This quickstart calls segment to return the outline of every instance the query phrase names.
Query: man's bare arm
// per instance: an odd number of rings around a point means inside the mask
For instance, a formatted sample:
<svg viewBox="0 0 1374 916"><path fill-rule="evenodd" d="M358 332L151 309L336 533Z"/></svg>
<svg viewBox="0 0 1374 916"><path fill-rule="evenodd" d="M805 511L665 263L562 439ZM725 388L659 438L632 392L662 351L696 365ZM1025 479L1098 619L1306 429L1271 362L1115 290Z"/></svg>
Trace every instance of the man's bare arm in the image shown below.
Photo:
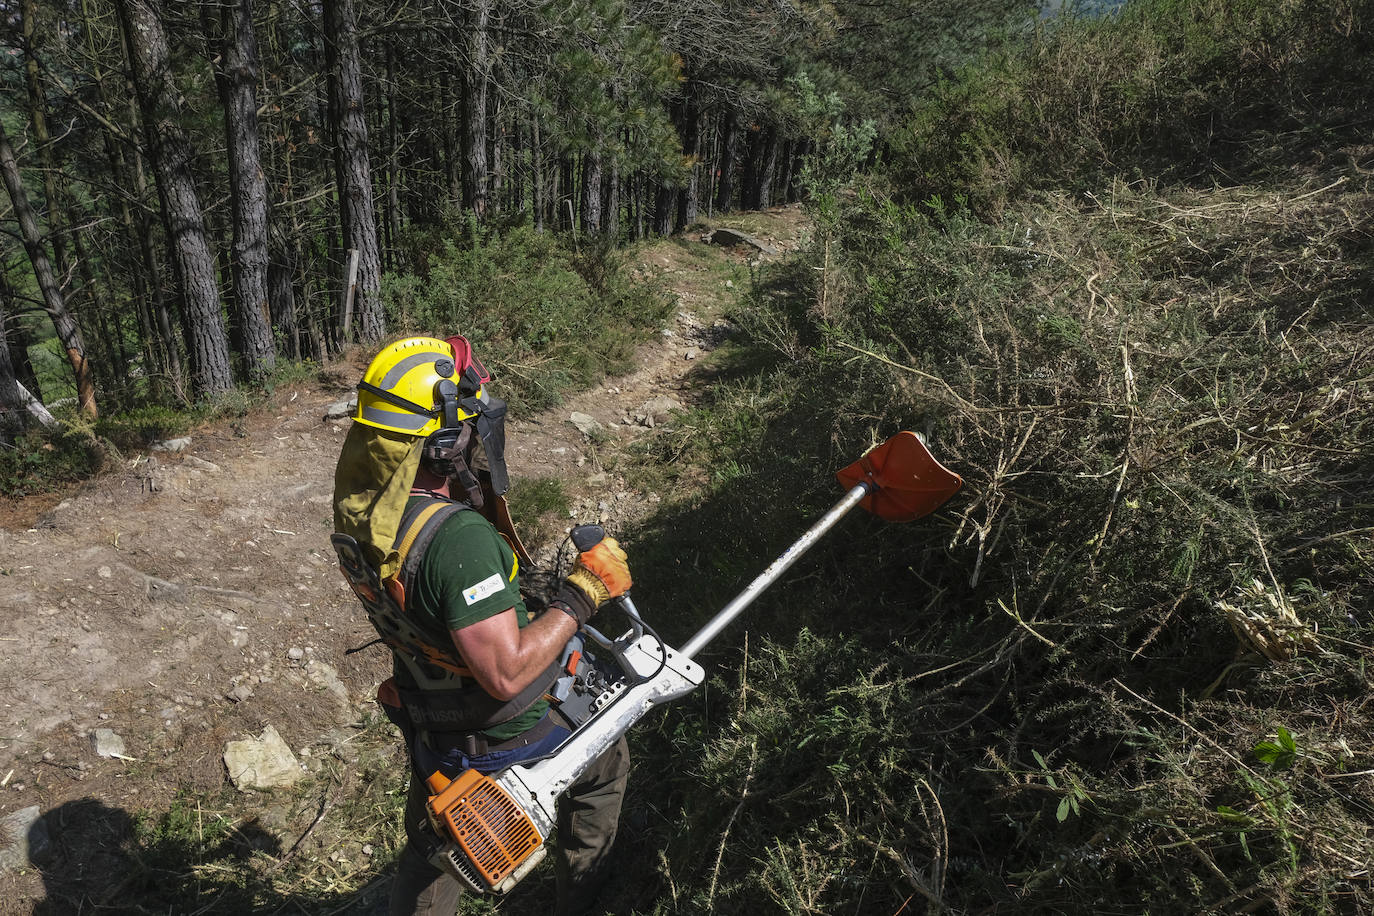
<svg viewBox="0 0 1374 916"><path fill-rule="evenodd" d="M518 626L515 609L511 608L494 616L449 632L464 661L482 688L498 699L505 700L515 697L557 658L568 641L577 630L577 623L567 614L551 610L541 615L523 629Z"/></svg>

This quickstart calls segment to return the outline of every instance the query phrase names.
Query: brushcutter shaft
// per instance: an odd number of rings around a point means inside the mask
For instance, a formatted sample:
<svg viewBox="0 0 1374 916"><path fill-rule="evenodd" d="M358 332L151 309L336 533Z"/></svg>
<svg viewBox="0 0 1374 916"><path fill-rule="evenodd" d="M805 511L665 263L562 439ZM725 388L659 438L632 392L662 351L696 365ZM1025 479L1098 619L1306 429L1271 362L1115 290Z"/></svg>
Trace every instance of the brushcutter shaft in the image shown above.
<svg viewBox="0 0 1374 916"><path fill-rule="evenodd" d="M681 648L681 654L692 659L765 590L770 586L846 514L860 502L874 487L866 481L857 484L837 503L735 598L718 613Z"/></svg>

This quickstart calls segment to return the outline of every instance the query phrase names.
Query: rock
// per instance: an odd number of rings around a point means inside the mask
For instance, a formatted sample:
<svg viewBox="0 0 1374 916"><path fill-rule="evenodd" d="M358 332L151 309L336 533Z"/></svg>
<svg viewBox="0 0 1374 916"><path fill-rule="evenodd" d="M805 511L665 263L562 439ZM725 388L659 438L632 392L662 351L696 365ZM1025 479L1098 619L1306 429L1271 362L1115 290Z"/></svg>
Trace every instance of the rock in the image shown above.
<svg viewBox="0 0 1374 916"><path fill-rule="evenodd" d="M295 756L272 725L268 725L257 739L246 739L227 742L223 757L231 781L239 790L291 787L304 775Z"/></svg>
<svg viewBox="0 0 1374 916"><path fill-rule="evenodd" d="M187 456L183 461L184 465L197 469L211 473L215 473L220 471L220 467L215 463L201 459L195 456Z"/></svg>
<svg viewBox="0 0 1374 916"><path fill-rule="evenodd" d="M314 686L330 694L345 708L349 706L350 700L348 689L341 681L335 668L327 663L313 659L306 664L306 675L309 682Z"/></svg>
<svg viewBox="0 0 1374 916"><path fill-rule="evenodd" d="M668 419L672 411L679 411L684 409L682 404L671 396L661 395L647 401L639 408L639 412L651 422L643 424L651 427L656 423L661 423Z"/></svg>
<svg viewBox="0 0 1374 916"><path fill-rule="evenodd" d="M298 647L293 647L288 650L287 655L288 659L295 661L299 661L304 658L304 651Z"/></svg>
<svg viewBox="0 0 1374 916"><path fill-rule="evenodd" d="M348 417L353 413L357 406L357 398L356 394L349 398L335 403L328 407L324 416L325 420L333 420L344 419Z"/></svg>
<svg viewBox="0 0 1374 916"><path fill-rule="evenodd" d="M160 600L181 601L185 595L184 587L176 583L150 576L145 576L145 593L149 600L156 601Z"/></svg>
<svg viewBox="0 0 1374 916"><path fill-rule="evenodd" d="M112 730L107 728L96 728L91 736L92 747L97 756L105 758L122 758L127 756L126 749L123 739Z"/></svg>
<svg viewBox="0 0 1374 916"><path fill-rule="evenodd" d="M699 354L697 348L691 348L684 352L684 360L695 360Z"/></svg>
<svg viewBox="0 0 1374 916"><path fill-rule="evenodd" d="M727 279L725 282L725 287L728 289L733 289L734 285L733 280Z"/></svg>
<svg viewBox="0 0 1374 916"><path fill-rule="evenodd" d="M191 445L192 441L191 437L181 437L155 442L150 446L150 450L158 452L169 452L174 453L183 451Z"/></svg>
<svg viewBox="0 0 1374 916"><path fill-rule="evenodd" d="M97 569L97 574L100 578L107 579L112 578L113 572L109 566L102 566Z"/></svg>
<svg viewBox="0 0 1374 916"><path fill-rule="evenodd" d="M226 696L230 701L237 703L242 702L253 696L253 692L251 688L245 684L239 684L229 691Z"/></svg>
<svg viewBox="0 0 1374 916"><path fill-rule="evenodd" d="M589 476L586 480L587 486L598 487L605 487L610 481L609 475L605 472L598 472Z"/></svg>
<svg viewBox="0 0 1374 916"><path fill-rule="evenodd" d="M777 253L776 249L766 243L739 231L725 228L718 228L712 234L710 240L713 244L729 247L740 245L752 247L764 254L772 255Z"/></svg>
<svg viewBox="0 0 1374 916"><path fill-rule="evenodd" d="M575 411L571 413L568 421L584 435L590 438L605 431L603 425L593 417L587 414Z"/></svg>
<svg viewBox="0 0 1374 916"><path fill-rule="evenodd" d="M39 805L31 805L0 818L0 875L38 865L46 856L50 848L50 841L46 821L41 818Z"/></svg>

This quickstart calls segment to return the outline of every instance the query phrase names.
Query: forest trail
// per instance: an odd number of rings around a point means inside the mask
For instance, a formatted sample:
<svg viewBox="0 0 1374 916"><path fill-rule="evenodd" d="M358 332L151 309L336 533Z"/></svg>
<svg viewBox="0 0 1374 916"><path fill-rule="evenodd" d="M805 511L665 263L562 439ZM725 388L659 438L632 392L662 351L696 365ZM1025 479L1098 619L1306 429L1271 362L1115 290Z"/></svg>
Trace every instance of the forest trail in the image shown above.
<svg viewBox="0 0 1374 916"><path fill-rule="evenodd" d="M99 836L63 830L49 812L86 799L131 819L166 808L181 786L203 794L225 786L224 744L275 727L309 770L328 755L347 760L376 684L390 668L381 649L344 655L374 636L337 570L329 542L333 469L349 420L324 418L332 406L348 397L370 353L322 370L317 380L278 388L268 402L244 417L194 430L184 452L138 455L50 507L13 501L0 512L0 891L0 912L30 912L38 899L55 903L64 892L49 876L76 867L89 879L123 860L99 852ZM707 244L701 228L641 249L636 270L659 281L678 302L660 336L640 349L636 370L533 417L511 417L507 438L511 476L557 478L577 519L615 526L650 510L659 496L629 487L615 460L674 404L691 405L713 349L731 333L724 313L747 283L749 262L784 257L799 246L807 229L796 206L711 221L710 225L742 228L774 250L771 254ZM6 871L5 828L32 819L33 805L47 822L50 866ZM250 793L242 804L288 847L315 816ZM119 757L97 756L93 736L106 728L123 740ZM550 556L563 528L546 520L543 541L528 544L537 558ZM593 417L601 427L587 436L568 421L574 412ZM105 904L118 902L118 886L111 874Z"/></svg>

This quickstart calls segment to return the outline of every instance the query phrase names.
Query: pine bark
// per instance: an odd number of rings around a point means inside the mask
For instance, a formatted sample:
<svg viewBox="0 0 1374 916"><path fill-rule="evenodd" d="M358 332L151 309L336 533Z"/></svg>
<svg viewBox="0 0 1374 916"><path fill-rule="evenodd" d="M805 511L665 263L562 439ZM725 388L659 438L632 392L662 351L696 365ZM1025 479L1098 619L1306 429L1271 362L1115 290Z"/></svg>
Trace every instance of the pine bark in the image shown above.
<svg viewBox="0 0 1374 916"><path fill-rule="evenodd" d="M15 369L15 364L11 357L11 345L5 312L5 303L0 300L0 444L9 445L27 427L27 413Z"/></svg>
<svg viewBox="0 0 1374 916"><path fill-rule="evenodd" d="M465 74L466 90L465 94L464 147L466 162L464 177L464 204L482 222L488 209L489 181L487 150L487 113L489 78L489 24L491 8L490 0L474 0L473 7L468 14L468 68Z"/></svg>
<svg viewBox="0 0 1374 916"><path fill-rule="evenodd" d="M266 181L261 162L257 109L258 49L253 29L251 0L234 0L221 8L222 49L217 78L224 111L233 220L232 275L244 364L249 377L257 381L266 375L275 365L275 350L271 325L268 283L268 201Z"/></svg>
<svg viewBox="0 0 1374 916"><path fill-rule="evenodd" d="M653 230L656 235L667 236L672 234L677 213L677 188L666 185L658 185L655 197L654 220Z"/></svg>
<svg viewBox="0 0 1374 916"><path fill-rule="evenodd" d="M46 115L46 102L39 77L40 65L34 50L37 39L37 4L32 0L24 0L21 9L25 69L25 81L29 99L30 119L34 133L34 144L42 161L42 185L47 208L46 217L49 241L53 254L53 262L58 276L66 276L68 268L64 222L64 211L58 200L57 173Z"/></svg>
<svg viewBox="0 0 1374 916"><path fill-rule="evenodd" d="M621 180L618 164L613 158L605 180L603 216L603 233L613 241L618 240L620 234Z"/></svg>
<svg viewBox="0 0 1374 916"><path fill-rule="evenodd" d="M689 174L685 185L679 194L678 207L678 224L684 228L698 222L700 197L699 188L701 165L702 118L699 107L694 99L688 98L682 103L678 125L684 159L689 163Z"/></svg>
<svg viewBox="0 0 1374 916"><path fill-rule="evenodd" d="M387 140L385 230L386 253L385 262L389 270L399 267L397 250L400 243L401 225L400 180L400 137L398 117L398 94L396 85L395 56L393 46L388 42L386 52L387 84Z"/></svg>
<svg viewBox="0 0 1374 916"><path fill-rule="evenodd" d="M272 324L275 332L279 334L289 358L300 359L303 355L293 284L293 279L296 267L290 242L275 223L269 230L268 290Z"/></svg>
<svg viewBox="0 0 1374 916"><path fill-rule="evenodd" d="M721 130L721 155L718 169L719 175L716 191L715 210L721 213L729 212L733 209L735 192L735 175L738 159L739 135L737 114L732 110L727 110Z"/></svg>
<svg viewBox="0 0 1374 916"><path fill-rule="evenodd" d="M0 119L0 168L19 225L24 246L28 254L48 313L73 372L79 405L84 414L93 419L98 416L95 387L85 343L79 326L67 308L47 254L43 238L28 200L14 154Z"/></svg>
<svg viewBox="0 0 1374 916"><path fill-rule="evenodd" d="M776 169L779 143L778 131L776 127L769 127L762 141L756 178L755 207L761 210L770 208L772 199L772 186Z"/></svg>
<svg viewBox="0 0 1374 916"><path fill-rule="evenodd" d="M360 341L373 344L386 334L385 318L380 301L380 259L368 151L368 133L365 115L361 64L353 2L349 0L323 0L324 35L331 80L331 118L338 149L336 160L340 215L344 248L359 250L359 263L354 308L358 321Z"/></svg>
<svg viewBox="0 0 1374 916"><path fill-rule="evenodd" d="M602 221L602 161L598 154L588 153L583 156L583 173L581 201L582 230L589 235L601 232Z"/></svg>
<svg viewBox="0 0 1374 916"><path fill-rule="evenodd" d="M0 298L0 443L8 444L27 428L29 416L49 429L59 425L38 399L21 382L16 371L17 361L14 356L13 332L16 326L7 316L6 302Z"/></svg>
<svg viewBox="0 0 1374 916"><path fill-rule="evenodd" d="M193 387L199 396L212 396L233 388L228 341L215 271L202 210L191 171L192 148L180 123L182 102L170 79L168 45L160 19L147 0L118 0L117 5L129 50L133 78L142 114L147 148L158 178L160 194L185 302L184 320L192 364Z"/></svg>
<svg viewBox="0 0 1374 916"><path fill-rule="evenodd" d="M545 189L544 166L539 121L537 115L531 119L531 162L532 206L536 231L543 232L545 228Z"/></svg>

